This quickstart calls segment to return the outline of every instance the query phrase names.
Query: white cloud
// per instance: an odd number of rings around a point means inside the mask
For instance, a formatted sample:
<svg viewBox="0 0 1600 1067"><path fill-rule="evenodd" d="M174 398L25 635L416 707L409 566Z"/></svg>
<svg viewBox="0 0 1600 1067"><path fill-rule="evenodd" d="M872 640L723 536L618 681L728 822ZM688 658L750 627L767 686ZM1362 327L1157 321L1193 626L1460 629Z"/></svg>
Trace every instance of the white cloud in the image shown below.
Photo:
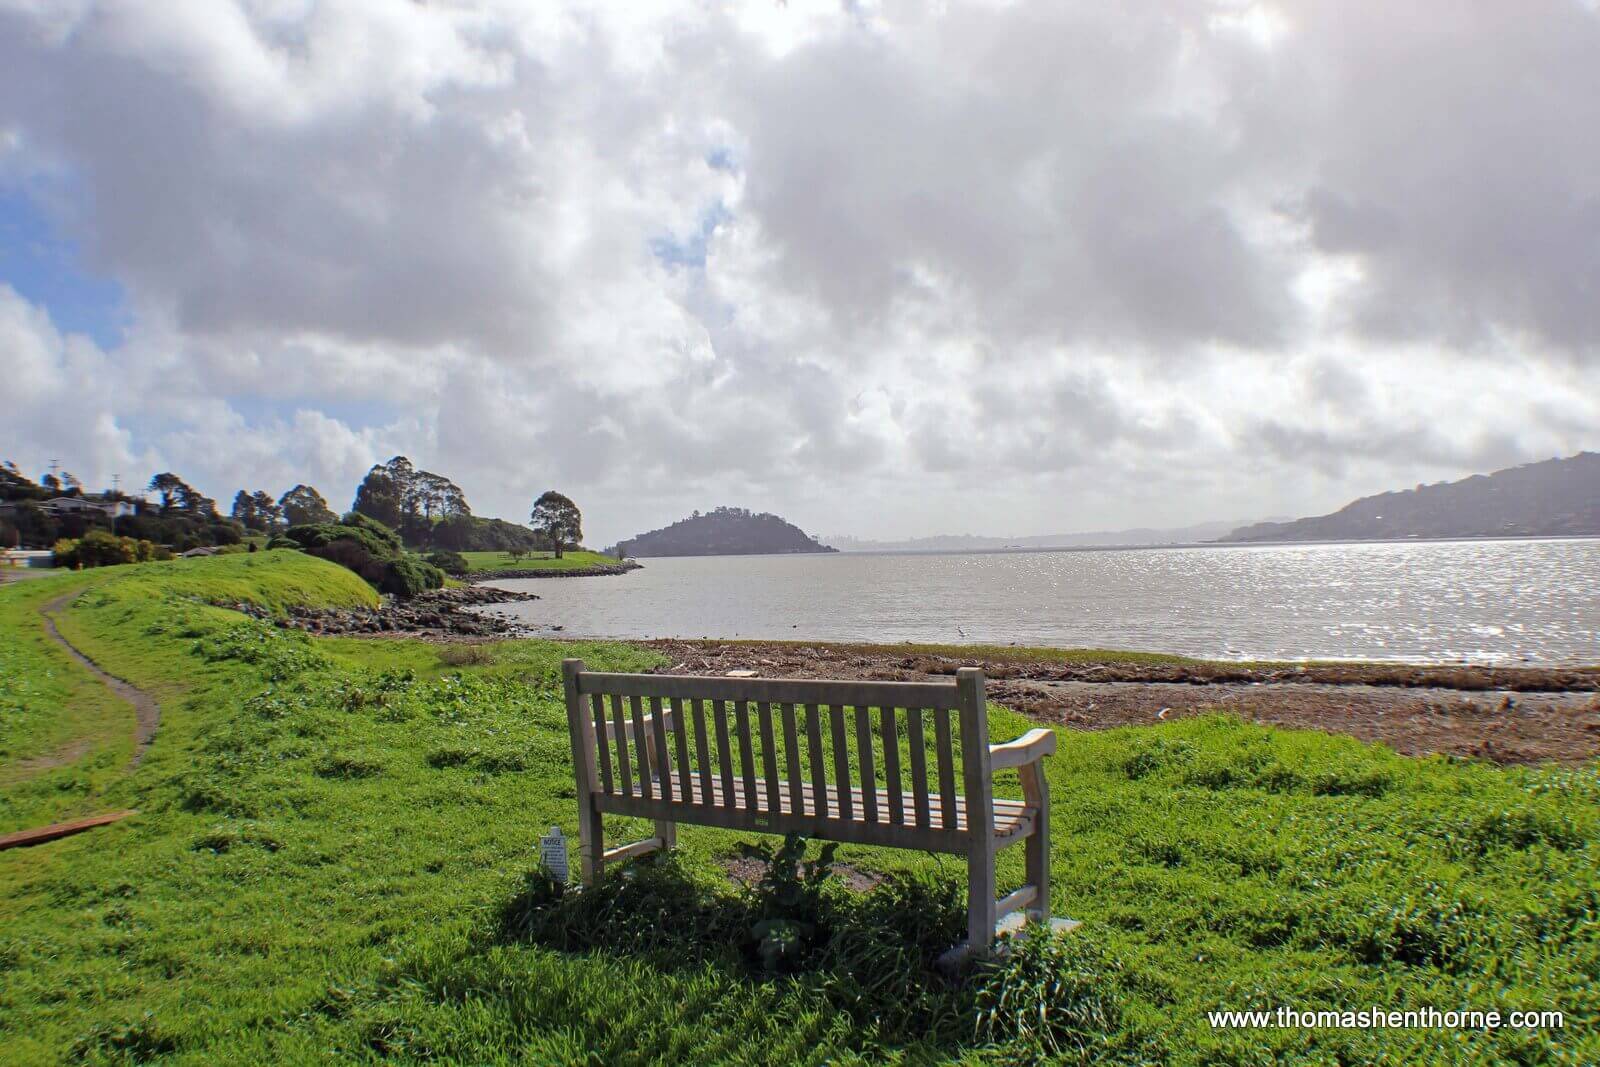
<svg viewBox="0 0 1600 1067"><path fill-rule="evenodd" d="M890 535L961 529L1016 533L1313 511L1373 490L1594 446L1600 374L1600 65L1600 18L1569 0L1406 8L1362 2L817 4L702 6L240 2L31 4L0 0L0 175L30 191L95 269L122 284L133 314L127 342L110 353L58 332L44 310L0 289L8 420L4 446L35 466L59 455L98 475L171 466L224 500L237 488L311 482L341 503L366 465L400 451L462 483L479 511L521 518L533 494L554 484L584 502L596 540L625 536L719 502L773 508L813 529ZM66 399L84 411L73 434L47 413Z"/></svg>

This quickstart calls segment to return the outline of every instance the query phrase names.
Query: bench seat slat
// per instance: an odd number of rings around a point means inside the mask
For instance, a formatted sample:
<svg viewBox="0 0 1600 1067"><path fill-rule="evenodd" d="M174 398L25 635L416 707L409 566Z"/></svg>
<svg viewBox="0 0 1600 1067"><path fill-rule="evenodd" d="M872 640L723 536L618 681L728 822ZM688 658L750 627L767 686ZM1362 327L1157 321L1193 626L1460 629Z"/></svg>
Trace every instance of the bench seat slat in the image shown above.
<svg viewBox="0 0 1600 1067"><path fill-rule="evenodd" d="M804 812L796 812L788 794L781 795L781 807L775 818L764 789L759 784L754 793L754 803L746 804L747 796L742 781L733 778L731 791L725 791L721 779L714 779L709 793L695 780L690 798L680 797L674 801L646 798L638 794L595 798L608 813L646 817L677 808L691 809L697 814L716 809L740 810L772 818L772 832L783 832L783 818L800 816L825 819L828 823L845 822L878 825L865 818L863 790L851 787L847 801L851 815L845 815L841 807L839 791L831 786L825 788L819 801L817 791L810 785L802 785ZM993 831L997 838L1008 838L1026 834L1032 825L1036 810L1024 801L996 797L993 803ZM967 831L967 804L964 796L953 796L955 825L953 829L939 826L928 828L940 833L949 832L964 835ZM872 799L881 809L889 805L889 791L876 788Z"/></svg>

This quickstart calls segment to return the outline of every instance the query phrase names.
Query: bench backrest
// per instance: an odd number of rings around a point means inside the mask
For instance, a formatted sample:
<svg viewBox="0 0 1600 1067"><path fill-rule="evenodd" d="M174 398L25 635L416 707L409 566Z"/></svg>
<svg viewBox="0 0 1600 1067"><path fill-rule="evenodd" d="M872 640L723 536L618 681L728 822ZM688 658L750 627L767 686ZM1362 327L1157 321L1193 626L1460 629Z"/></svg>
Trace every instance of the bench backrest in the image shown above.
<svg viewBox="0 0 1600 1067"><path fill-rule="evenodd" d="M987 830L991 808L988 737L982 672L964 668L952 683L872 682L601 673L584 671L580 660L564 662L564 677L579 789L595 796L609 812L668 819L679 808L684 820L776 831L801 829L842 839L936 847L950 844L958 823Z"/></svg>

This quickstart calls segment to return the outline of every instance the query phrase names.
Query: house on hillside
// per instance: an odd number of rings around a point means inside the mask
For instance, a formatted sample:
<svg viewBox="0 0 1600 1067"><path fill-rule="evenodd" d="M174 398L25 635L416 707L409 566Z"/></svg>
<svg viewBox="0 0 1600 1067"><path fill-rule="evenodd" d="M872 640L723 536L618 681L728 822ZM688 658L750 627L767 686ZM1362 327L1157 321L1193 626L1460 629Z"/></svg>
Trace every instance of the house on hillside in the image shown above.
<svg viewBox="0 0 1600 1067"><path fill-rule="evenodd" d="M48 550L0 549L0 567L25 568L50 568L53 564L54 553Z"/></svg>
<svg viewBox="0 0 1600 1067"><path fill-rule="evenodd" d="M40 503L40 508L46 512L57 516L96 513L112 520L126 516L133 516L136 512L136 507L132 502L121 500L111 500L89 497L72 497L62 496Z"/></svg>

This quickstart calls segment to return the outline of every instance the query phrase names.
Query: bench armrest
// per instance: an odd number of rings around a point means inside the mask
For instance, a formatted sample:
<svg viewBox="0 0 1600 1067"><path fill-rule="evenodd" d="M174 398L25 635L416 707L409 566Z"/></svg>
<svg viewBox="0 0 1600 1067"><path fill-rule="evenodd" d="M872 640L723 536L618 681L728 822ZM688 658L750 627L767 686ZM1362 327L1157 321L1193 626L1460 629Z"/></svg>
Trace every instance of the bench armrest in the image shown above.
<svg viewBox="0 0 1600 1067"><path fill-rule="evenodd" d="M1054 732L1046 729L1033 729L1016 739L1000 744L991 745L989 750L991 770L1000 770L1019 767L1036 761L1056 752L1056 736Z"/></svg>

